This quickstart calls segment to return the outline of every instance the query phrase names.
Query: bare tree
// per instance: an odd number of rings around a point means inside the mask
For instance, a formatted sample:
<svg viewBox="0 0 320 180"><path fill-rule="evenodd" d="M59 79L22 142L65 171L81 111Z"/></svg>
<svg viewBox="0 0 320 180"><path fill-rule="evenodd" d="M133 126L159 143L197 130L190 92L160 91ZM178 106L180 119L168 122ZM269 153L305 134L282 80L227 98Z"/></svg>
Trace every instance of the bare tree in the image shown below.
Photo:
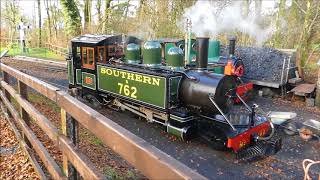
<svg viewBox="0 0 320 180"><path fill-rule="evenodd" d="M39 30L38 43L38 47L41 47L41 37L42 33L41 30L42 30L41 26L42 22L41 17L41 7L40 0L37 0L38 4L38 12L39 26Z"/></svg>
<svg viewBox="0 0 320 180"><path fill-rule="evenodd" d="M49 2L48 0L44 0L44 2L46 10L47 16L48 28L49 34L49 38L48 38L50 43L51 43L52 33L51 29L52 29L51 17L49 7Z"/></svg>
<svg viewBox="0 0 320 180"><path fill-rule="evenodd" d="M91 23L91 11L92 1L90 0L84 0L84 12L83 10L84 16L84 30L85 32L89 32L90 31Z"/></svg>

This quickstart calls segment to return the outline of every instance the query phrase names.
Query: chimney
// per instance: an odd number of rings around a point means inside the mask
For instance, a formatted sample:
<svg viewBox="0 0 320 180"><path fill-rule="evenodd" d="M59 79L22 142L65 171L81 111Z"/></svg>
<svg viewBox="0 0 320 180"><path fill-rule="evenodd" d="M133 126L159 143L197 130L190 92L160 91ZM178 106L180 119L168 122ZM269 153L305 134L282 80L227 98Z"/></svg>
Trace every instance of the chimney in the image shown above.
<svg viewBox="0 0 320 180"><path fill-rule="evenodd" d="M235 48L236 38L234 37L229 37L229 57L231 57L235 55Z"/></svg>
<svg viewBox="0 0 320 180"><path fill-rule="evenodd" d="M208 52L209 38L207 37L197 37L196 40L197 53L196 60L196 68L199 69L207 69L208 59Z"/></svg>

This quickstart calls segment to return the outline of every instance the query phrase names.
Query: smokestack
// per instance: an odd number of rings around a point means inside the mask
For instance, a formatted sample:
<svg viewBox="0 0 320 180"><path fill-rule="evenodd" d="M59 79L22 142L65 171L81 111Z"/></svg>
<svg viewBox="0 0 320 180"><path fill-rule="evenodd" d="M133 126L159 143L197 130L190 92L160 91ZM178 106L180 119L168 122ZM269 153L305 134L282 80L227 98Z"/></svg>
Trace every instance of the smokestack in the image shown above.
<svg viewBox="0 0 320 180"><path fill-rule="evenodd" d="M208 60L208 52L209 38L207 37L197 37L196 40L197 53L196 60L196 68L199 69L205 69L207 68Z"/></svg>
<svg viewBox="0 0 320 180"><path fill-rule="evenodd" d="M229 37L229 57L231 57L235 55L235 48L236 38L232 36L233 37Z"/></svg>

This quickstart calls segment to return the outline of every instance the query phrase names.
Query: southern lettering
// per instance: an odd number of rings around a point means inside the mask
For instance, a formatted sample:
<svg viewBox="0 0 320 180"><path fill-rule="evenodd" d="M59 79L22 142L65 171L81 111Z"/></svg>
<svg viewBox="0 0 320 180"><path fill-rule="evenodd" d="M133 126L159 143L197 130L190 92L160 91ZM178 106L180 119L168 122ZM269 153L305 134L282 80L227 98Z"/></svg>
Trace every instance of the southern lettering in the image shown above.
<svg viewBox="0 0 320 180"><path fill-rule="evenodd" d="M125 71L117 70L118 69L101 68L101 74L105 74L111 76L120 77L124 79L131 80L135 81L152 85L159 86L160 84L160 78L152 77L144 75L133 73Z"/></svg>

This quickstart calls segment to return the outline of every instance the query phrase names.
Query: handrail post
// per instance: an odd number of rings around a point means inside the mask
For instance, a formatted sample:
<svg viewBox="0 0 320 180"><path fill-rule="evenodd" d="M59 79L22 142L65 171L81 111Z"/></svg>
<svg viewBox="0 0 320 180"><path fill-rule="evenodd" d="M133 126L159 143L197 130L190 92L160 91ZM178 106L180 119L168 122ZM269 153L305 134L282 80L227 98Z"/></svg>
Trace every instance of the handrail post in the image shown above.
<svg viewBox="0 0 320 180"><path fill-rule="evenodd" d="M25 84L22 82L18 80L18 92L21 96L22 97L27 100L28 99L27 94L27 88L26 84ZM30 126L30 118L27 112L19 105L20 116L22 120L24 120L27 125ZM29 141L25 135L24 132L22 135L24 140L29 147L31 147L31 145Z"/></svg>

